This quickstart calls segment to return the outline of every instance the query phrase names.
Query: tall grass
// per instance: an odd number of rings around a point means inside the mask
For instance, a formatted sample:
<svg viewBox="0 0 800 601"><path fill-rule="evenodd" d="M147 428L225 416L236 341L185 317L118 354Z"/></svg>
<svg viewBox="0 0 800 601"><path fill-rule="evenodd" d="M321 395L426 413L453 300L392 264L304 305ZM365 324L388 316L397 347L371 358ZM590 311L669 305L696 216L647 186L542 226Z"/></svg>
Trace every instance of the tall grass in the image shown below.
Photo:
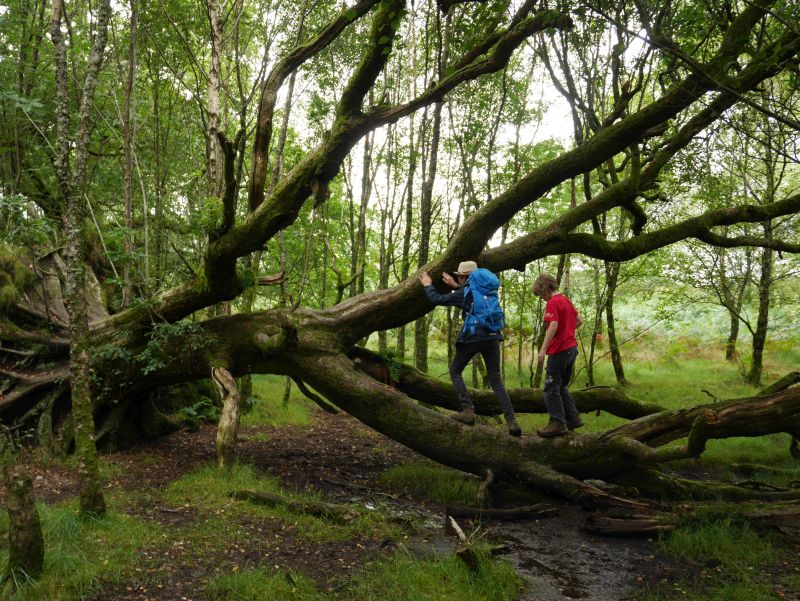
<svg viewBox="0 0 800 601"><path fill-rule="evenodd" d="M522 585L521 579L510 565L502 561L494 561L488 558L482 558L477 572L471 572L462 561L453 555L420 560L398 553L379 564L373 569L361 575L341 598L350 601L439 601L510 601L518 598Z"/></svg>

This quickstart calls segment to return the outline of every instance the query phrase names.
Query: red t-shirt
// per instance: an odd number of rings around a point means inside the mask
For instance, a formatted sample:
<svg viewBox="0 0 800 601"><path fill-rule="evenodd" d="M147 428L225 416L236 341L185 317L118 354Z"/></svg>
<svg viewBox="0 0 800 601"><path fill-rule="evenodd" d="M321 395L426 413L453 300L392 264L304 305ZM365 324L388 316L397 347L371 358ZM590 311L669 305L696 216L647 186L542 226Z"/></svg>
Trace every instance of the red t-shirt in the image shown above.
<svg viewBox="0 0 800 601"><path fill-rule="evenodd" d="M554 321L558 323L556 333L546 349L546 354L551 355L567 350L578 345L575 336L577 311L569 299L562 294L556 293L551 299L547 301L544 314L544 322L548 324Z"/></svg>

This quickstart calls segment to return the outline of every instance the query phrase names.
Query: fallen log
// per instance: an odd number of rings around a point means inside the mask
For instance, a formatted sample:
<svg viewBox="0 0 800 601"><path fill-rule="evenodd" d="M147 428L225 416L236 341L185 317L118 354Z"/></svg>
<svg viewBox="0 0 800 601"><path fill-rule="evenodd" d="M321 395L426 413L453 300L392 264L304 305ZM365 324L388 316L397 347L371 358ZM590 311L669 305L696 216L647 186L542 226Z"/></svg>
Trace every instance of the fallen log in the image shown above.
<svg viewBox="0 0 800 601"><path fill-rule="evenodd" d="M240 490L232 492L230 496L235 499L244 500L257 504L272 507L283 506L293 512L319 517L343 523L350 523L358 517L359 513L352 507L319 501L305 501L295 500L276 493L251 490Z"/></svg>
<svg viewBox="0 0 800 601"><path fill-rule="evenodd" d="M681 524L678 516L659 513L657 514L638 514L625 517L617 517L606 515L592 515L588 517L582 527L586 531L607 536L630 536L652 537L675 530Z"/></svg>
<svg viewBox="0 0 800 601"><path fill-rule="evenodd" d="M553 506L546 504L535 504L535 505L515 507L516 508L494 509L455 505L445 507L445 514L455 518L484 520L515 521L551 517L558 514L558 510Z"/></svg>

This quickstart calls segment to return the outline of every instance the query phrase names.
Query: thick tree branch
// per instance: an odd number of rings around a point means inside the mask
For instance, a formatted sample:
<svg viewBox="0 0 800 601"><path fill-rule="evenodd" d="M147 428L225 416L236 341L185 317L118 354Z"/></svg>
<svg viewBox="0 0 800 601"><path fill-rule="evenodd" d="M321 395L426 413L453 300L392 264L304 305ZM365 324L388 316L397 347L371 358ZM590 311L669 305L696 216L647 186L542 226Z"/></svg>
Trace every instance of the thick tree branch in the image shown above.
<svg viewBox="0 0 800 601"><path fill-rule="evenodd" d="M296 48L275 66L263 85L257 120L248 199L250 211L254 211L264 200L268 162L268 152L272 134L274 113L278 92L284 80L305 61L314 56L333 42L349 24L362 17L374 7L381 0L361 0L352 8L343 10L337 18L312 39Z"/></svg>
<svg viewBox="0 0 800 601"><path fill-rule="evenodd" d="M597 235L578 233L566 234L560 233L548 238L542 237L538 239L531 237L488 251L480 259L495 268L501 269L524 264L541 257L567 253L579 253L595 258L618 262L628 261L644 254L689 238L696 238L708 243L723 246L763 245L789 252L797 252L800 248L797 243L787 243L776 240L769 241L754 237L726 238L713 233L710 228L741 223L755 223L781 216L794 214L800 211L800 193L784 200L764 205L749 205L709 211L701 215L625 241L611 241ZM522 242L528 242L530 246L524 247Z"/></svg>

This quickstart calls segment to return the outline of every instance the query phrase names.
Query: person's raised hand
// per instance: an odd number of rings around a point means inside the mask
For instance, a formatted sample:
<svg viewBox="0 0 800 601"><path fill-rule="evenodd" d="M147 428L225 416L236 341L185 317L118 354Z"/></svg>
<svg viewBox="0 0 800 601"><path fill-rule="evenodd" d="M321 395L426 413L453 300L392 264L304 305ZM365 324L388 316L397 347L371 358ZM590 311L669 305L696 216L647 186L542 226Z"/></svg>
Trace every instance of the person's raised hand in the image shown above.
<svg viewBox="0 0 800 601"><path fill-rule="evenodd" d="M459 287L458 283L455 280L448 272L443 272L442 276L442 280L443 280L445 284L451 288L455 289Z"/></svg>
<svg viewBox="0 0 800 601"><path fill-rule="evenodd" d="M427 286L432 284L432 281L427 271L423 271L418 277L419 281L421 282L423 286Z"/></svg>

